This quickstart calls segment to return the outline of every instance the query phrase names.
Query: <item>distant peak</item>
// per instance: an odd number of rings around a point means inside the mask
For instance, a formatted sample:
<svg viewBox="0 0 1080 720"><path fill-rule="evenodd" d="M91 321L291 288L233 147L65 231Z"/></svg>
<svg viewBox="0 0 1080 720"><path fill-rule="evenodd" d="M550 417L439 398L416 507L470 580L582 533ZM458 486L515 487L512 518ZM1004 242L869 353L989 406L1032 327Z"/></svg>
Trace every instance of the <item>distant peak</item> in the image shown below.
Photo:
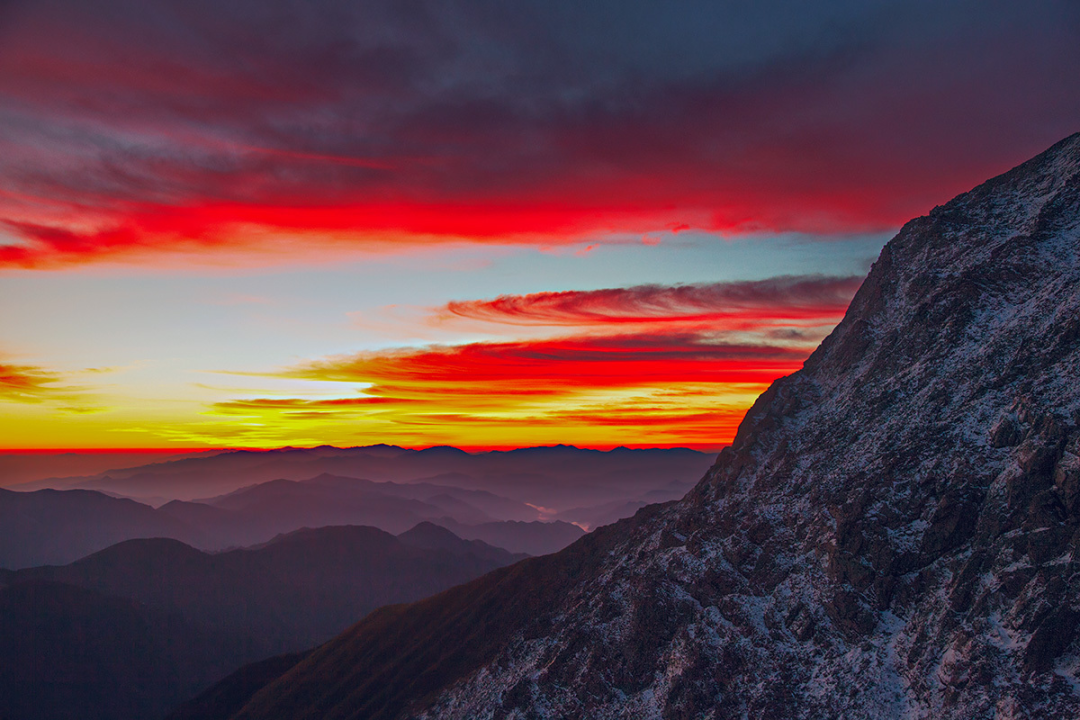
<svg viewBox="0 0 1080 720"><path fill-rule="evenodd" d="M469 455L469 453L456 447L442 445L444 446L433 446L417 451L422 454L446 454Z"/></svg>
<svg viewBox="0 0 1080 720"><path fill-rule="evenodd" d="M397 537L404 540L420 538L433 539L441 539L461 541L460 537L448 529L442 526L429 521L422 521L409 530L398 535Z"/></svg>

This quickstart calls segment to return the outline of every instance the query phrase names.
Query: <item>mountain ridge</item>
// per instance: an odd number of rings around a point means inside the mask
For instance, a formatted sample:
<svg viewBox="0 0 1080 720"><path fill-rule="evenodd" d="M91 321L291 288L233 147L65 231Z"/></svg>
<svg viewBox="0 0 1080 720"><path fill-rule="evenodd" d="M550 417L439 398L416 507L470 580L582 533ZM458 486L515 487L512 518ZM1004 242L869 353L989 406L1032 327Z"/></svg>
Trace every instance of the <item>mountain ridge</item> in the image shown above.
<svg viewBox="0 0 1080 720"><path fill-rule="evenodd" d="M480 490L420 482L412 483L378 482L323 474L303 481L280 479L250 486L201 502L173 500L157 508L126 498L116 498L94 490L42 490L27 492L0 490L0 567L10 569L66 564L128 539L169 537L210 552L265 543L277 535L306 527L370 524L396 535L426 520L436 520L458 533L502 547L504 539L512 551L540 554L560 549L581 535L581 530L563 523L516 522L517 518L535 519L540 513L530 506Z"/></svg>
<svg viewBox="0 0 1080 720"><path fill-rule="evenodd" d="M710 466L716 455L683 448L621 449L601 451L562 445L475 453L444 447L414 450L384 446L339 449L330 447L268 451L230 451L211 456L197 456L131 468L111 470L92 477L47 480L15 486L14 490L27 491L44 487L91 489L160 504L171 499L189 501L217 497L244 487L280 479L304 481L324 473L333 475L410 484L437 476L456 477L459 489L489 491L512 500L559 509L587 506L617 499L631 500L660 487L659 478L678 479L690 485Z"/></svg>
<svg viewBox="0 0 1080 720"><path fill-rule="evenodd" d="M170 538L128 540L67 565L0 572L0 717L10 720L83 717L101 720L153 720L201 690L200 702L216 707L239 707L252 692L301 658L266 660L271 655L305 650L329 638L378 606L421 598L516 561L522 557L477 541L466 541L435 525L421 524L397 537L373 527L331 527L299 530L277 537L260 547L208 554Z"/></svg>
<svg viewBox="0 0 1080 720"><path fill-rule="evenodd" d="M282 534L261 545L210 554L171 538L129 539L64 566L43 566L5 573L0 580L10 586L32 581L58 582L92 590L105 596L127 598L164 612L177 612L192 624L252 636L254 645L262 655L299 651L328 638L379 605L422 597L523 558L479 541L464 540L445 529L433 534L422 524L398 536L374 527L348 526L305 528Z"/></svg>

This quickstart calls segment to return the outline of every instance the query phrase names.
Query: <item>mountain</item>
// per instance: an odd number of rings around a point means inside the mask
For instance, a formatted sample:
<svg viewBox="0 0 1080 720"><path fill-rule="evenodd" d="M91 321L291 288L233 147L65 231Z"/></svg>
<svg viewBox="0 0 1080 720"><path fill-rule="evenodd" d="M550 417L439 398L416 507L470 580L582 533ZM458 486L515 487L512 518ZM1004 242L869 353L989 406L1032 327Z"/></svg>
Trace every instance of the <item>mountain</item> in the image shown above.
<svg viewBox="0 0 1080 720"><path fill-rule="evenodd" d="M28 490L51 488L54 483L65 483L74 476L86 476L87 480L95 474L105 472L110 468L141 465L153 461L161 462L201 453L199 451L170 453L164 454L160 451L146 451L133 450L112 452L14 452L0 453L0 486L6 487L18 484L25 485L42 482L41 487L24 487L19 489Z"/></svg>
<svg viewBox="0 0 1080 720"><path fill-rule="evenodd" d="M24 491L46 488L99 490L136 499L164 498L188 501L218 496L246 487L276 480L306 480L322 474L405 484L424 482L474 492L470 498L457 493L453 497L481 510L495 520L536 520L536 507L558 510L612 502L644 500L649 493L676 483L687 489L711 465L715 455L682 448L666 449L636 449L618 448L606 452L562 446L473 453L443 446L417 450L380 445L356 448L321 447L309 449L288 448L268 451L235 451L177 459L128 468L118 468L89 477L44 480L14 487ZM502 499L482 497L485 492ZM535 507L522 510L523 502Z"/></svg>
<svg viewBox="0 0 1080 720"><path fill-rule="evenodd" d="M167 720L201 720L212 717L227 717L242 708L254 694L292 668L310 653L305 652L280 655L243 666L196 697L185 702L168 715Z"/></svg>
<svg viewBox="0 0 1080 720"><path fill-rule="evenodd" d="M642 501L622 502L617 501L596 506L581 508L574 508L558 513L557 517L561 520L589 529L613 523L621 519L633 516L636 512L650 503ZM660 502L659 499L652 502Z"/></svg>
<svg viewBox="0 0 1080 720"><path fill-rule="evenodd" d="M168 537L204 547L209 540L203 532L174 517L161 513L146 505L127 499L113 498L98 492L84 490L17 492L0 489L0 567L13 569L50 564L64 564L132 537Z"/></svg>
<svg viewBox="0 0 1080 720"><path fill-rule="evenodd" d="M562 521L549 522L491 519L486 510L504 517L538 517L535 508L486 492L424 482L412 483L379 482L324 474L306 481L276 480L244 488L225 495L196 502L174 501L160 507L161 511L197 529L217 547L257 544L275 535L304 527L318 527L340 524L359 524L375 526L395 534L429 520L447 528L461 538L481 541L512 552L539 555L561 550L585 533L578 527Z"/></svg>
<svg viewBox="0 0 1080 720"><path fill-rule="evenodd" d="M403 516L421 517L437 513L450 514L462 522L474 524L500 519L537 519L537 510L521 502L508 499L486 491L465 489L451 485L422 482L405 483L388 481L381 482L325 474L301 481L280 479L243 488L221 496L199 501L216 507L268 514L260 511L267 508L276 513L282 512L281 504L298 502L311 506L315 513L335 513L348 512L341 505L357 505L360 512L372 512L375 516L393 513ZM383 506L374 511L367 510L377 504Z"/></svg>
<svg viewBox="0 0 1080 720"><path fill-rule="evenodd" d="M44 565L65 564L125 540L139 538L171 538L204 550L218 550L264 543L278 535L307 527L342 525L370 525L398 534L424 521L446 517L463 526L496 522L488 512L501 513L498 518L538 517L535 508L484 491L425 483L376 482L324 474L304 481L273 480L200 502L172 501L156 509L129 499L110 497L99 491L79 490L16 492L0 489L0 568L16 569ZM542 538L538 543L516 543L524 548L558 549L570 543L570 538L555 548ZM553 527L546 534L558 538L566 536ZM498 537L498 533L481 533L469 538Z"/></svg>
<svg viewBox="0 0 1080 720"><path fill-rule="evenodd" d="M544 555L562 550L585 534L584 530L577 526L563 521L543 522L504 521L484 523L477 525L468 525L461 523L450 517L437 518L434 522L448 529L461 538L481 541L510 551L530 555Z"/></svg>
<svg viewBox="0 0 1080 720"><path fill-rule="evenodd" d="M333 636L379 605L413 601L521 559L497 547L460 539L442 527L422 523L398 538L372 527L334 527L296 531L258 547L210 555L171 539L131 539L66 566L0 572L0 716L6 720L68 718L133 719L158 718L197 692L206 691L183 712L200 714L208 707L237 709L257 689L299 661L301 654L262 660L276 653L302 651Z"/></svg>
<svg viewBox="0 0 1080 720"><path fill-rule="evenodd" d="M1080 557L1080 242L1080 133L908 224L885 247L840 324L797 372L774 383L746 414L733 444L684 500L641 510L633 518L597 530L556 555L530 559L413 605L384 608L328 643L255 695L234 719L583 717L596 718L1059 718L1080 716Z"/></svg>
<svg viewBox="0 0 1080 720"><path fill-rule="evenodd" d="M424 522L397 536L398 541L410 546L432 550L445 551L459 557L469 557L488 562L494 567L500 567L529 556L524 553L509 554L507 550L477 539L464 539L442 526L429 522Z"/></svg>
<svg viewBox="0 0 1080 720"><path fill-rule="evenodd" d="M206 500L202 502L218 509L236 513L236 527L246 525L265 541L265 536L306 527L349 524L377 526L391 533L401 533L425 519L446 514L446 510L430 503L388 494L375 489L370 481L323 475L308 481L275 480L239 490L223 496ZM172 508L163 505L163 511L172 512Z"/></svg>
<svg viewBox="0 0 1080 720"><path fill-rule="evenodd" d="M244 488L224 495L195 502L173 501L162 506L160 511L199 530L213 543L210 547L244 546L264 542L275 535L302 528L346 524L375 526L392 533L400 533L426 520L442 518L465 527L496 522L483 508L503 516L536 518L539 513L527 505L486 492L428 483L408 483L380 482L324 474L304 481L279 479Z"/></svg>
<svg viewBox="0 0 1080 720"><path fill-rule="evenodd" d="M32 568L6 574L1 580L12 585L32 581L47 581L87 588L106 596L127 598L162 611L177 614L192 625L245 638L252 659L305 649L329 638L380 605L419 599L521 559L516 555L478 541L464 541L446 529L423 524L397 537L376 528L356 526L296 530L258 547L208 554L172 539L140 539L123 542L65 566Z"/></svg>

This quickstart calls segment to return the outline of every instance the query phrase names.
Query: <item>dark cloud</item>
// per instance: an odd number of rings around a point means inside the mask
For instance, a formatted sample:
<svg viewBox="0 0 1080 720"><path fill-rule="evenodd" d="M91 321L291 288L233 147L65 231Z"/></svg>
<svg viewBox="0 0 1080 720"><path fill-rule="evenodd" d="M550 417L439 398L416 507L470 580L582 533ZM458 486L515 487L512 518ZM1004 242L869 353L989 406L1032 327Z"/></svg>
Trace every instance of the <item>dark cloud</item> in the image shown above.
<svg viewBox="0 0 1080 720"><path fill-rule="evenodd" d="M280 227L250 207L369 209L344 226L355 232L386 229L387 222L369 222L370 208L466 207L472 213L521 211L491 230L497 237L655 230L676 222L712 228L859 229L890 227L1073 132L1080 113L1080 8L1073 2L730 2L234 2L15 2L0 12L0 217L30 245L14 263L44 264L67 251L46 233L24 233L25 228L51 226L82 236L91 249L112 238L104 254L173 243L178 235L208 237L205 248L227 243L228 213L199 214L204 207L249 208L244 223ZM431 228L413 226L405 212L388 224L408 235L468 236L471 227L451 216ZM145 219L174 208L202 219L177 233L161 232ZM537 228L537 208L564 218Z"/></svg>

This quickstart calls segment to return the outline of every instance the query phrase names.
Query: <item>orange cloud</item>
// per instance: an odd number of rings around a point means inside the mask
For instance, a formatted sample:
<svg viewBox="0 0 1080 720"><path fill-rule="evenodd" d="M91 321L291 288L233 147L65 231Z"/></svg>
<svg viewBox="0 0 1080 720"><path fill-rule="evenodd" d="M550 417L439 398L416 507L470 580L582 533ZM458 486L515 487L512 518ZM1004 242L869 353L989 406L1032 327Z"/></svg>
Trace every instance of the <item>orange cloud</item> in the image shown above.
<svg viewBox="0 0 1080 720"><path fill-rule="evenodd" d="M409 393L413 387L449 395L516 396L552 395L573 388L627 387L678 382L758 383L799 366L808 353L808 348L760 345L738 345L711 342L707 336L687 333L665 334L658 333L593 337L584 336L532 341L478 343L362 354L310 362L282 372L283 376L312 380L375 383L367 392L376 395L379 388L399 388Z"/></svg>
<svg viewBox="0 0 1080 720"><path fill-rule="evenodd" d="M41 402L59 392L56 383L61 380L58 374L36 366L4 364L0 364L0 399L8 401L25 402Z"/></svg>
<svg viewBox="0 0 1080 720"><path fill-rule="evenodd" d="M264 425L348 424L355 432L472 446L499 446L571 441L599 446L627 443L717 445L730 441L746 408L774 379L797 370L829 327L839 320L858 281L852 278L801 277L742 283L668 287L651 286L582 292L546 293L451 303L436 312L441 319L462 318L515 325L545 325L577 328L575 334L557 337L364 352L309 361L271 374L281 377L363 386L356 396L328 398L248 398L216 403L210 413Z"/></svg>
<svg viewBox="0 0 1080 720"><path fill-rule="evenodd" d="M57 409L67 412L78 413L98 412L102 409L90 402L87 388L64 384L65 375L39 366L0 363L0 402L8 402L36 404L49 402L58 404ZM111 369L89 369L83 372L109 372Z"/></svg>

